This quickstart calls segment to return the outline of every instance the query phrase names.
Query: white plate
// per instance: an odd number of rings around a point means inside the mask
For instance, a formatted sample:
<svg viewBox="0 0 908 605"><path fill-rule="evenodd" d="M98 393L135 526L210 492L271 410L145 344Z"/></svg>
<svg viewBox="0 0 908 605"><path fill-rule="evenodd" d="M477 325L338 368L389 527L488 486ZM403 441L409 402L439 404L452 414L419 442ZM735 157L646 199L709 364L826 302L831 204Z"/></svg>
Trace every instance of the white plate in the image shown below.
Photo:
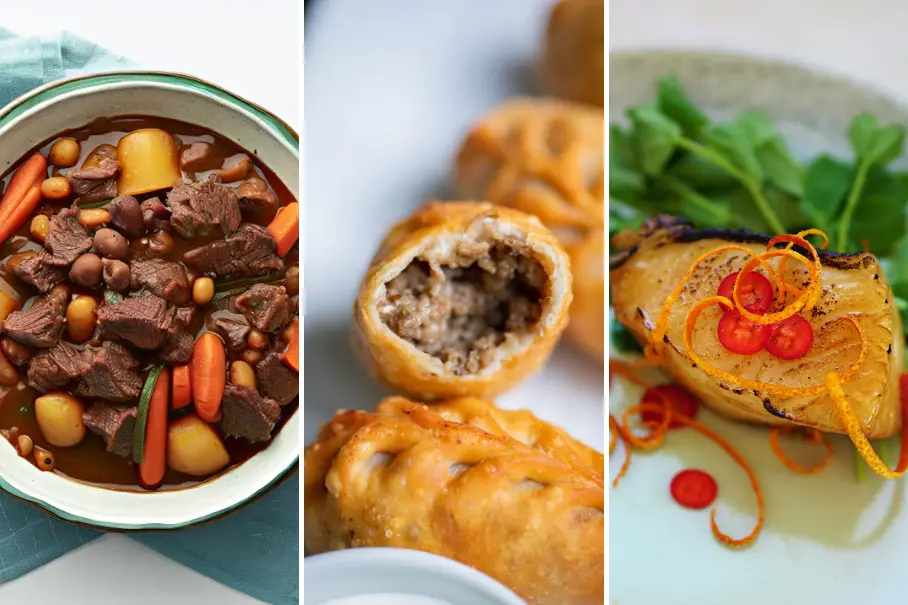
<svg viewBox="0 0 908 605"><path fill-rule="evenodd" d="M373 409L383 393L353 355L348 338L355 294L373 253L388 228L433 195L445 200L453 156L471 124L487 111L513 95L533 93L530 75L551 4L548 0L436 1L391 0L384 2L321 2L307 19L304 140L306 225L305 440L309 442L339 408ZM497 401L505 408L526 408L601 451L604 446L603 367L566 342L561 344L544 371Z"/></svg>
<svg viewBox="0 0 908 605"><path fill-rule="evenodd" d="M752 547L734 552L712 538L707 511L682 510L671 498L667 489L674 474L683 468L707 469L719 482L718 523L733 536L744 536L752 528L757 507L745 474L720 448L691 431L673 431L664 446L651 455L635 455L627 477L610 494L610 602L622 605L745 603L752 605L846 604L879 605L904 602L904 553L908 535L908 515L901 512L905 483L869 478L856 483L851 444L846 437L833 437L837 455L831 467L816 476L797 475L783 466L770 450L765 429L728 422L701 408L701 420L736 446L752 465L761 482L766 498L766 528ZM695 102L717 118L728 118L748 107L766 113L787 138L796 154L804 158L825 150L849 158L846 134L849 121L861 111L871 111L883 122L908 123L908 109L868 89L800 67L759 59L695 52L644 52L613 54L610 63L610 120L616 120L628 106L654 99L655 80L670 73L677 74ZM616 379L609 399L612 414L639 400L639 392ZM614 477L624 452L619 449L609 464ZM791 452L796 456L799 448L792 443Z"/></svg>

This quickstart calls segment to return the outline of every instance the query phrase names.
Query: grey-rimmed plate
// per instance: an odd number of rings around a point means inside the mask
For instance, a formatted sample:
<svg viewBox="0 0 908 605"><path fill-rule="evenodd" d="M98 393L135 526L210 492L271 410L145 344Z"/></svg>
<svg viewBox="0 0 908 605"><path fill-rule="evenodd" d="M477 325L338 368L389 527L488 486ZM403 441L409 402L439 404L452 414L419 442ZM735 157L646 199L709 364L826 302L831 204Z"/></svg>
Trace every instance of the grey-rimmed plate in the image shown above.
<svg viewBox="0 0 908 605"><path fill-rule="evenodd" d="M766 429L727 421L701 408L700 420L731 442L750 462L765 490L766 527L752 547L735 551L720 544L711 536L708 511L691 511L677 506L668 494L671 478L684 467L708 470L718 482L717 517L720 527L735 537L749 534L755 519L756 503L746 475L719 447L691 430L672 431L663 446L652 454L634 456L628 475L609 495L610 602L625 605L671 604L686 605L745 603L749 605L844 604L878 605L904 602L903 568L908 534L908 515L901 512L905 483L869 478L856 482L851 442L842 436L832 438L837 453L831 466L819 475L798 475L784 467L769 449ZM908 108L864 86L792 64L709 52L654 51L612 54L610 62L610 120L617 120L629 106L654 99L656 79L674 72L696 102L717 119L729 118L747 107L765 112L785 135L798 157L810 157L821 151L850 158L846 130L851 119L861 111L871 111L884 122L908 123ZM609 398L613 415L639 400L640 391L616 378ZM793 443L787 446L792 456L818 456L810 444ZM609 463L614 477L624 452L619 447Z"/></svg>

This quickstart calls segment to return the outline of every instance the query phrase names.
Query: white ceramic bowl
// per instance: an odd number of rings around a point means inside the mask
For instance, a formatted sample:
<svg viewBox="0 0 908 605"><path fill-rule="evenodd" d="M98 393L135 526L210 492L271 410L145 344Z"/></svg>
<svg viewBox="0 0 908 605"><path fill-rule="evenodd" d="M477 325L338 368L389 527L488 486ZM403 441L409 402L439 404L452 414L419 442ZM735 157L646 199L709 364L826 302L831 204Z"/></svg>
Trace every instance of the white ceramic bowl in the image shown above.
<svg viewBox="0 0 908 605"><path fill-rule="evenodd" d="M187 76L167 73L130 71L105 74L55 82L35 90L0 109L0 174L23 157L27 152L62 131L86 125L100 117L139 115L169 118L201 126L219 134L251 152L279 178L298 199L299 149L298 135L278 118L223 89ZM274 437L266 449L238 467L208 481L186 489L151 492L118 491L91 486L51 473L45 473L19 458L6 440L0 438L0 488L61 518L94 527L119 530L172 529L185 527L225 514L267 490L298 464L300 445L300 414L298 410Z"/></svg>
<svg viewBox="0 0 908 605"><path fill-rule="evenodd" d="M304 602L308 605L321 605L333 599L389 593L434 598L455 605L526 605L524 601L502 584L472 568L447 558L415 550L391 548L356 548L317 555L304 559Z"/></svg>

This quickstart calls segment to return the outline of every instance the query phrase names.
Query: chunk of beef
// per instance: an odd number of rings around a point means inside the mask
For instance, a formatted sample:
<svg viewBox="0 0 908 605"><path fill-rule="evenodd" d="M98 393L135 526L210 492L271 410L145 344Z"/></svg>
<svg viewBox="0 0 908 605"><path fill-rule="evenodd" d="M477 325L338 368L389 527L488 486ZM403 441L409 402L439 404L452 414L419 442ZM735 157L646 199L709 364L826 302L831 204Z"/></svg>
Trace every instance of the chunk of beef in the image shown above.
<svg viewBox="0 0 908 605"><path fill-rule="evenodd" d="M11 313L3 323L3 330L10 338L23 345L35 348L47 348L52 347L60 341L64 323L64 314L69 296L65 287L60 286L55 288L45 296L38 297L29 309Z"/></svg>
<svg viewBox="0 0 908 605"><path fill-rule="evenodd" d="M283 269L283 260L275 253L276 241L265 229L245 222L235 234L223 240L219 240L187 252L184 257L184 261L188 266L201 272L222 275L238 274L246 276L258 276Z"/></svg>
<svg viewBox="0 0 908 605"><path fill-rule="evenodd" d="M153 197L142 202L140 206L145 227L151 232L163 230L170 230L170 223L171 211L162 202L159 198Z"/></svg>
<svg viewBox="0 0 908 605"><path fill-rule="evenodd" d="M41 392L64 387L79 377L87 371L87 365L80 351L67 342L62 342L52 348L38 352L29 362L27 372L27 381L31 387Z"/></svg>
<svg viewBox="0 0 908 605"><path fill-rule="evenodd" d="M78 210L71 208L64 208L50 219L50 227L44 243L45 248L50 252L51 256L48 260L51 264L69 267L81 255L91 249L93 242L89 231L78 222Z"/></svg>
<svg viewBox="0 0 908 605"><path fill-rule="evenodd" d="M267 224L277 213L279 202L277 197L262 180L257 178L244 180L237 188L236 193L241 214L244 220L260 224Z"/></svg>
<svg viewBox="0 0 908 605"><path fill-rule="evenodd" d="M255 368L258 382L265 397L275 400L280 406L284 406L298 397L299 391L298 374L290 369L282 362L278 353L272 351L257 363Z"/></svg>
<svg viewBox="0 0 908 605"><path fill-rule="evenodd" d="M227 384L221 406L222 418L219 424L220 431L226 435L244 438L251 442L267 441L271 436L275 423L280 416L280 409L275 401L261 396L258 391L250 387Z"/></svg>
<svg viewBox="0 0 908 605"><path fill-rule="evenodd" d="M114 159L104 156L96 166L71 170L66 176L70 182L73 192L78 198L77 203L87 203L99 201L116 197L117 191L115 176L119 169L119 163Z"/></svg>
<svg viewBox="0 0 908 605"><path fill-rule="evenodd" d="M170 306L162 299L153 295L129 297L118 303L103 306L96 311L101 334L106 337L120 338L141 349L152 350L160 347L170 332L177 316L175 307Z"/></svg>
<svg viewBox="0 0 908 605"><path fill-rule="evenodd" d="M131 261L130 268L132 282L134 287L143 287L155 295L169 302L182 306L190 303L190 289L185 269L181 264L157 259L139 259Z"/></svg>
<svg viewBox="0 0 908 605"><path fill-rule="evenodd" d="M100 347L86 347L82 353L88 368L77 385L78 394L88 397L96 397L116 401L126 401L138 398L142 385L142 381L137 372L138 362L126 348L116 342L104 341Z"/></svg>
<svg viewBox="0 0 908 605"><path fill-rule="evenodd" d="M256 284L236 298L236 306L249 322L253 326L264 332L278 332L289 324L293 316L293 306L284 287L264 284Z"/></svg>
<svg viewBox="0 0 908 605"><path fill-rule="evenodd" d="M190 333L183 331L179 331L167 336L161 349L157 356L162 363L169 365L186 364L191 360L194 347L194 339Z"/></svg>
<svg viewBox="0 0 908 605"><path fill-rule="evenodd" d="M91 431L101 436L105 441L107 451L123 457L129 457L132 453L133 436L138 409L134 406L123 406L104 400L91 403L83 414L83 422Z"/></svg>
<svg viewBox="0 0 908 605"><path fill-rule="evenodd" d="M206 178L194 183L177 185L168 193L167 204L172 211L171 224L175 230L189 240L212 225L220 225L225 235L234 234L242 221L235 190L220 183L216 175L210 175Z"/></svg>
<svg viewBox="0 0 908 605"><path fill-rule="evenodd" d="M137 199L130 195L116 197L107 205L107 209L110 215L112 224L129 239L134 239L142 236L145 232L145 228L142 209Z"/></svg>
<svg viewBox="0 0 908 605"><path fill-rule="evenodd" d="M235 352L239 352L243 350L247 347L247 340L250 329L250 327L246 321L240 321L225 317L213 317L208 320L207 326L209 330L221 336L230 351Z"/></svg>
<svg viewBox="0 0 908 605"><path fill-rule="evenodd" d="M45 250L40 250L38 254L23 261L15 268L14 273L20 280L36 287L40 292L48 292L66 279L69 271L68 267L55 265L51 261L51 255Z"/></svg>

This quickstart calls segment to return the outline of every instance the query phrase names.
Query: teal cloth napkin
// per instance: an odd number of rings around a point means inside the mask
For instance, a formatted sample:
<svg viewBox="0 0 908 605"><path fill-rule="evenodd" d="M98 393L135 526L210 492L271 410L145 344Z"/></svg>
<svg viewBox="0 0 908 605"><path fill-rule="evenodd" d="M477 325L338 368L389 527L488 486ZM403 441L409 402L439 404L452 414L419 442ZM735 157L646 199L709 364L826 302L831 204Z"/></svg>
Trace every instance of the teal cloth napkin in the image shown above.
<svg viewBox="0 0 908 605"><path fill-rule="evenodd" d="M133 538L153 549L218 581L266 602L278 605L299 604L299 476L295 474L262 498L228 517L199 527L175 532L135 534ZM66 77L134 67L132 62L69 33L52 36L17 36L0 27L0 108L19 95L45 83ZM56 520L0 491L0 584L18 577L98 537L101 533Z"/></svg>

